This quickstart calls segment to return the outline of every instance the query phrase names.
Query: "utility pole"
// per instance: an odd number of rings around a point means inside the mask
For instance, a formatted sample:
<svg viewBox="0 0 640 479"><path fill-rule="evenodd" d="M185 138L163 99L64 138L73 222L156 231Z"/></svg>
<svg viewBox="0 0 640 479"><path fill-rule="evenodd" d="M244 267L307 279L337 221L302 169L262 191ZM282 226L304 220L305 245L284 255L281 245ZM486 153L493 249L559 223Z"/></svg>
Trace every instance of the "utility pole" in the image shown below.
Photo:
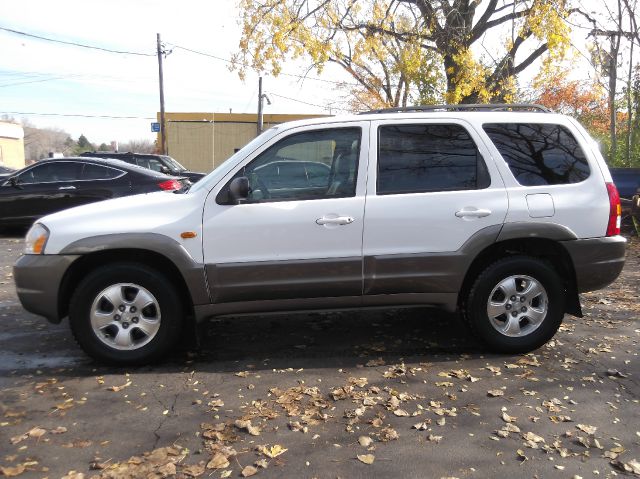
<svg viewBox="0 0 640 479"><path fill-rule="evenodd" d="M262 86L262 77L259 77L258 94L258 106L257 131L257 135L260 135L263 131L263 118L264 100L266 99L268 105L271 105L271 102L267 94L263 93Z"/></svg>
<svg viewBox="0 0 640 479"><path fill-rule="evenodd" d="M161 141L160 150L161 154L166 155L167 151L166 122L165 119L164 90L163 79L163 55L164 53L162 47L160 34L157 32L157 50L159 73L160 107L160 129Z"/></svg>
<svg viewBox="0 0 640 479"><path fill-rule="evenodd" d="M262 81L262 77L259 77L258 94L258 102L257 125L257 136L261 134L263 130L263 100Z"/></svg>

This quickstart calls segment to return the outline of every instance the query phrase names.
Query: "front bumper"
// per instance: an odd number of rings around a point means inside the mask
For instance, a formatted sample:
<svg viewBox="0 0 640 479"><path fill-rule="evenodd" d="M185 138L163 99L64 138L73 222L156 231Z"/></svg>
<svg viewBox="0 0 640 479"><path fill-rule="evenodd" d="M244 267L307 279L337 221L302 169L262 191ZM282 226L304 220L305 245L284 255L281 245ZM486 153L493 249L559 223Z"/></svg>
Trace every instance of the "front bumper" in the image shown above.
<svg viewBox="0 0 640 479"><path fill-rule="evenodd" d="M51 322L58 323L62 320L59 305L59 292L65 274L69 267L79 256L75 255L48 255L24 255L19 258L14 267L14 278L18 297L24 308L30 312L44 317Z"/></svg>
<svg viewBox="0 0 640 479"><path fill-rule="evenodd" d="M621 236L606 237L567 241L562 242L572 259L576 275L577 289L579 293L601 289L609 285L618 277L624 266L627 240Z"/></svg>

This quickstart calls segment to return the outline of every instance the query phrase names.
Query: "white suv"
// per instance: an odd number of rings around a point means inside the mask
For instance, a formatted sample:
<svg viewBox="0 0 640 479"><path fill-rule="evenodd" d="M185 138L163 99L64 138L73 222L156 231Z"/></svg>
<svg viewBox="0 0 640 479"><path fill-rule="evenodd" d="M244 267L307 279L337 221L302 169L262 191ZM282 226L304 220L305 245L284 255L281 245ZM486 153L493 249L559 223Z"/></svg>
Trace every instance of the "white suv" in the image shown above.
<svg viewBox="0 0 640 479"><path fill-rule="evenodd" d="M605 287L619 275L624 263L625 239L620 236L620 207L618 195L597 145L575 120L532 105L475 105L382 110L354 116L325 118L281 124L263 133L185 193L151 193L82 206L44 217L28 231L26 250L15 266L16 289L24 308L57 323L67 316L78 343L90 356L109 363L128 364L147 362L163 355L188 326L214 316L242 313L386 306L431 305L462 313L469 324L492 350L512 353L532 351L553 337L565 313L582 316L578 293Z"/></svg>

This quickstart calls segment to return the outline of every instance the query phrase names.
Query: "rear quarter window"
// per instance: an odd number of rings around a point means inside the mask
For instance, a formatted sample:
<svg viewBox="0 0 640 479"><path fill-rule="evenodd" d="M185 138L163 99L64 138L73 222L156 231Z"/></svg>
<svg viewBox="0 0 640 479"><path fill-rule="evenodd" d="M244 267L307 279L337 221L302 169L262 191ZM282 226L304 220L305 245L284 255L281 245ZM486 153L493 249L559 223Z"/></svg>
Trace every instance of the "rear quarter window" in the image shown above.
<svg viewBox="0 0 640 479"><path fill-rule="evenodd" d="M519 183L524 186L537 186L578 183L585 180L590 174L589 165L585 155L574 136L566 127L554 124L514 123L490 123L482 125L484 130L510 168L511 172Z"/></svg>

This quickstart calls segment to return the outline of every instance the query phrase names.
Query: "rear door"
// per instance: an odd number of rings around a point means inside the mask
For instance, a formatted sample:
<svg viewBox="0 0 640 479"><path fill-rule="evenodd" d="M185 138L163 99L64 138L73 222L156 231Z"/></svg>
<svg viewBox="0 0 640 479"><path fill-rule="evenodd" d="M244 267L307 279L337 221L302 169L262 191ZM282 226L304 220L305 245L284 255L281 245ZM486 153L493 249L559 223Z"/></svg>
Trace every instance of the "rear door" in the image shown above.
<svg viewBox="0 0 640 479"><path fill-rule="evenodd" d="M372 127L363 250L364 260L364 292L369 295L400 293L457 293L463 273L461 265L469 263L464 261L462 249L466 242L483 234L495 239L507 213L508 201L503 182L483 142L471 126L459 119L374 121Z"/></svg>

